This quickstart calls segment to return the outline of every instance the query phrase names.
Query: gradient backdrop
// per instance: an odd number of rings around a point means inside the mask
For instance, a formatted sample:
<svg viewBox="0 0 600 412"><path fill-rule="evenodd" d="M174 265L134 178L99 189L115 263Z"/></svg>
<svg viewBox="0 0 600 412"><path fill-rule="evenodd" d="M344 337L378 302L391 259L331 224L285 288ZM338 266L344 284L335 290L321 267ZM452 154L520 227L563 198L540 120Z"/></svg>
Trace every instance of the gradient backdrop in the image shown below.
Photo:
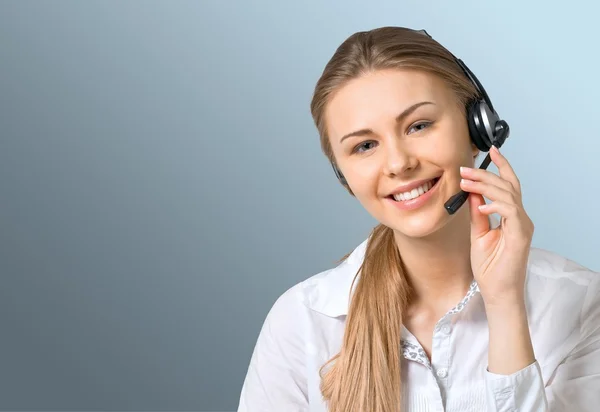
<svg viewBox="0 0 600 412"><path fill-rule="evenodd" d="M234 411L262 320L278 296L297 282L333 266L335 261L362 241L376 223L338 183L320 148L308 107L315 82L337 46L353 32L391 24L425 29L469 65L486 87L499 113L509 122L513 133L503 149L523 183L525 206L537 226L533 245L553 250L597 271L600 267L597 209L600 202L597 160L600 153L598 122L599 9L592 1L546 2L388 1L384 2L344 1L0 1L0 366L0 410Z"/></svg>

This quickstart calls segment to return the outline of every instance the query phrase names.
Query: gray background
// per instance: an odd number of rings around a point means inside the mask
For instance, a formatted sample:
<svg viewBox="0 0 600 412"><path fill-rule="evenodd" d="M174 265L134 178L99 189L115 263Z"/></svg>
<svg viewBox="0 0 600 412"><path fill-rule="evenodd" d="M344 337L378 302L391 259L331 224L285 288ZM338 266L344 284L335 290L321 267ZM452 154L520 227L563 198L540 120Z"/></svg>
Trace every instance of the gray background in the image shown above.
<svg viewBox="0 0 600 412"><path fill-rule="evenodd" d="M278 296L294 284L332 266L337 259L365 239L375 222L337 182L321 151L308 107L314 84L335 48L351 33L389 24L422 28L464 60L483 82L500 114L510 123L512 132L504 150L523 183L526 208L537 226L533 245L555 251L594 269L600 269L597 160L600 151L597 101L600 90L598 78L598 6L589 1L543 2L390 1L386 2L307 1L0 1L0 273L0 410L234 410L256 338L267 311Z"/></svg>

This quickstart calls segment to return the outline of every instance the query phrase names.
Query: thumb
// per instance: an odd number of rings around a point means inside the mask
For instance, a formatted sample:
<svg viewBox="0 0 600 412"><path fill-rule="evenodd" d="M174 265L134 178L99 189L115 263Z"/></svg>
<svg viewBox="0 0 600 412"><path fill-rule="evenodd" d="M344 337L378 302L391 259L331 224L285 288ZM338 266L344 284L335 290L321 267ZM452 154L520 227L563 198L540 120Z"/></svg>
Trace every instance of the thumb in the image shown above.
<svg viewBox="0 0 600 412"><path fill-rule="evenodd" d="M488 217L484 214L479 211L478 206L485 204L485 200L481 194L470 193L468 198L469 202L471 222L471 239L476 239L481 237L485 235L490 229Z"/></svg>

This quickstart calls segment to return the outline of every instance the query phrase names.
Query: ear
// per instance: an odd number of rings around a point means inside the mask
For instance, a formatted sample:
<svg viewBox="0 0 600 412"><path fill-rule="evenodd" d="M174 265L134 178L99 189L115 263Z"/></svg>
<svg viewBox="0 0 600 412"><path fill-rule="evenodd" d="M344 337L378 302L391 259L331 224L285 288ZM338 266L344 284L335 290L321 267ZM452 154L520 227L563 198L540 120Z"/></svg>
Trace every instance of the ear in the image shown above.
<svg viewBox="0 0 600 412"><path fill-rule="evenodd" d="M474 143L471 143L472 152L473 160L475 160L478 155L479 155L480 151Z"/></svg>

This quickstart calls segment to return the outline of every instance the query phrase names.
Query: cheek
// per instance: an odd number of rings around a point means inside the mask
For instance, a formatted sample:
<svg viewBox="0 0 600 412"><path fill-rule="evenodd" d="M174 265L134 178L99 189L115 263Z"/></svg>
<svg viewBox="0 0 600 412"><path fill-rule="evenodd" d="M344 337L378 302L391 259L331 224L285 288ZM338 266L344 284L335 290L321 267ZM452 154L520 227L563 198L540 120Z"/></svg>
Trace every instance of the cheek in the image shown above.
<svg viewBox="0 0 600 412"><path fill-rule="evenodd" d="M353 168L355 174L358 180L367 181L371 183L376 180L380 172L380 165L376 159L365 158L356 163Z"/></svg>
<svg viewBox="0 0 600 412"><path fill-rule="evenodd" d="M349 177L349 181L354 192L357 197L362 197L371 196L372 194L377 192L377 186L380 173L379 167L373 162L365 162L359 165L354 165L351 170L352 170L351 174Z"/></svg>
<svg viewBox="0 0 600 412"><path fill-rule="evenodd" d="M472 153L470 139L467 134L466 138L459 130L438 134L430 148L431 152L434 153L439 165L443 167L447 166L450 167L468 164L472 161Z"/></svg>

